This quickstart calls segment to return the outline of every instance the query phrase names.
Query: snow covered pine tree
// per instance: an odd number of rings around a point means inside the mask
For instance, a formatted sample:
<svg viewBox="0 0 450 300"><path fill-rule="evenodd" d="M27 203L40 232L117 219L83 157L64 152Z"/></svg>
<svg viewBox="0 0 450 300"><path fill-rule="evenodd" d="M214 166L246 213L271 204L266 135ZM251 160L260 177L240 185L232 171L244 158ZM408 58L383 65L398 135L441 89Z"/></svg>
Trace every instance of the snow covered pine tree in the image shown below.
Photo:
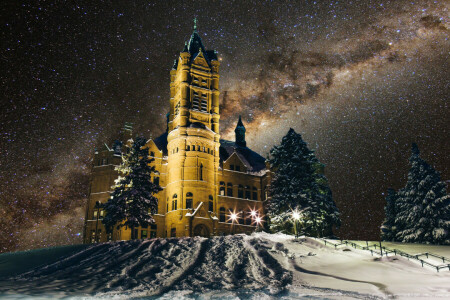
<svg viewBox="0 0 450 300"><path fill-rule="evenodd" d="M450 239L449 235L450 227L450 198L446 191L446 184L442 181L438 172L420 157L420 152L417 145L413 142L412 147L412 154L409 160L411 167L408 174L408 180L406 186L397 192L397 198L395 208L397 212L395 220L395 224L397 231L395 239L401 242L411 242L441 244L450 244Z"/></svg>
<svg viewBox="0 0 450 300"><path fill-rule="evenodd" d="M302 231L307 235L322 236L332 235L332 225L340 226L339 212L332 198L332 194L326 178L323 174L324 165L319 162L312 151L308 149L307 144L303 141L302 137L291 128L279 146L274 146L271 150L268 160L271 169L274 173L269 191L272 197L268 206L268 216L270 220L270 229L273 231L284 231L292 233L293 229L292 210L302 211L300 222Z"/></svg>
<svg viewBox="0 0 450 300"><path fill-rule="evenodd" d="M135 142L133 142L128 153L124 155L122 164L115 169L119 172L119 176L116 181L116 185L110 199L104 205L106 214L102 221L109 233L111 232L116 224L118 229L124 226L131 228L131 238L135 240L135 227L148 225L154 223L152 215L157 212L158 200L154 195L163 189L159 186L151 181L151 174L155 171L154 167L149 165L153 159L149 159L148 154L148 148L143 148L147 140L143 137L137 137Z"/></svg>

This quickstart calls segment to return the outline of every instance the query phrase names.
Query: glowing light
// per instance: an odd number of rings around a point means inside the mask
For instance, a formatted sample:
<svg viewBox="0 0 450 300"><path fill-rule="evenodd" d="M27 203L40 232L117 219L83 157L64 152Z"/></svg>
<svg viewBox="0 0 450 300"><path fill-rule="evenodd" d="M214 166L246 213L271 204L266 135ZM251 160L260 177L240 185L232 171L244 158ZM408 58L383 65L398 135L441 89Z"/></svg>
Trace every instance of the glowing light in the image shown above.
<svg viewBox="0 0 450 300"><path fill-rule="evenodd" d="M295 210L292 214L292 216L295 220L299 220L300 218L300 213L296 211Z"/></svg>
<svg viewBox="0 0 450 300"><path fill-rule="evenodd" d="M233 222L237 219L237 215L235 213L231 213L230 218Z"/></svg>
<svg viewBox="0 0 450 300"><path fill-rule="evenodd" d="M254 217L256 217L257 213L255 210L252 210L251 212L251 216Z"/></svg>
<svg viewBox="0 0 450 300"><path fill-rule="evenodd" d="M263 220L259 217L256 217L255 222L257 225L260 225L262 221Z"/></svg>

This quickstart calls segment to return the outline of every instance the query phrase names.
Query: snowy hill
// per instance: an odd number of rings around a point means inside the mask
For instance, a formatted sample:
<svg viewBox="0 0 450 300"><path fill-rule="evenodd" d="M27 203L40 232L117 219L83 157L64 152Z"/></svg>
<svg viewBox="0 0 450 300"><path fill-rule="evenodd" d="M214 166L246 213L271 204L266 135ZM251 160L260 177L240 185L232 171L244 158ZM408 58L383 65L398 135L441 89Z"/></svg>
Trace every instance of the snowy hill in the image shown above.
<svg viewBox="0 0 450 300"><path fill-rule="evenodd" d="M305 238L295 241L291 236L258 233L250 236L240 235L210 238L178 238L115 242L86 246L51 252L52 261L41 251L42 258L32 251L0 255L0 290L0 298L18 299L25 296L40 298L112 298L123 299L133 297L148 299L161 298L194 299L198 298L257 299L262 297L266 299L313 297L328 299L351 299L386 298L394 295L400 298L441 297L450 295L450 271L437 272L426 268L422 268L420 264L397 256L378 258L365 251L347 247L335 249L313 239ZM26 261L34 254L26 272L23 263L20 272L4 260L9 257L9 261ZM442 245L440 251L450 257L450 247Z"/></svg>

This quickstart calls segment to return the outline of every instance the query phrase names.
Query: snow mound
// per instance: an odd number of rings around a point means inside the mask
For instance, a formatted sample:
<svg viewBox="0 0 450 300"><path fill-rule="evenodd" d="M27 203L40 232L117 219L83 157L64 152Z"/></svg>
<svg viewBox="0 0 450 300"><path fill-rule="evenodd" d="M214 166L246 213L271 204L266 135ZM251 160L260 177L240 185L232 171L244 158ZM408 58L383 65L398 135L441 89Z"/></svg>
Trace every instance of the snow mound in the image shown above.
<svg viewBox="0 0 450 300"><path fill-rule="evenodd" d="M292 273L281 266L279 262L269 253L269 249L280 247L266 240L262 241L258 236L233 235L224 237L204 238L179 238L113 242L93 245L53 263L16 276L4 278L0 281L0 296L25 295L47 295L52 294L56 297L63 297L78 295L101 297L112 297L116 295L138 297L157 296L173 290L188 290L196 292L206 292L212 290L234 290L238 289L265 290L270 294L278 294L292 281Z"/></svg>

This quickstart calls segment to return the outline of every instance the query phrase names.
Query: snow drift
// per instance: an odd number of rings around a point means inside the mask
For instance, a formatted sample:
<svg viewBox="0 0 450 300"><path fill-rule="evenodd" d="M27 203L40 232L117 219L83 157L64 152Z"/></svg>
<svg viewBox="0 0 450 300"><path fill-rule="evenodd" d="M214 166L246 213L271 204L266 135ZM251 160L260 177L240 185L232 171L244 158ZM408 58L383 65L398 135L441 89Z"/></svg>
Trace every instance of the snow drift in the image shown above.
<svg viewBox="0 0 450 300"><path fill-rule="evenodd" d="M280 234L255 233L250 236L242 235L207 238L179 238L126 241L80 246L75 249L54 249L50 252L55 254L50 261L46 251L35 250L25 253L0 254L0 274L10 274L0 278L0 298L15 299L29 298L48 299L58 298L71 299L103 298L127 299L135 297L141 299L294 299L303 298L336 299L384 299L388 298L407 299L426 299L449 296L450 292L450 272L443 269L439 272L430 268L422 267L420 263L400 256L379 257L367 251L344 246L336 249L312 238L303 238L296 240L291 236ZM431 249L446 257L450 256L450 247L407 244L402 244L402 250L411 254ZM5 264L5 257L13 257L15 262L34 258L37 262L24 264L19 271L10 268L16 263ZM56 250L65 252L60 258L56 257Z"/></svg>
<svg viewBox="0 0 450 300"><path fill-rule="evenodd" d="M196 292L202 292L210 290L255 289L266 289L269 294L279 293L292 279L291 273L283 268L268 252L272 245L262 243L258 238L241 235L217 237L209 239L197 237L114 242L93 245L57 262L5 280L0 283L0 295L17 294L35 295L52 293L56 296L85 294L110 296L123 293L135 296L156 296L172 290L190 290Z"/></svg>

